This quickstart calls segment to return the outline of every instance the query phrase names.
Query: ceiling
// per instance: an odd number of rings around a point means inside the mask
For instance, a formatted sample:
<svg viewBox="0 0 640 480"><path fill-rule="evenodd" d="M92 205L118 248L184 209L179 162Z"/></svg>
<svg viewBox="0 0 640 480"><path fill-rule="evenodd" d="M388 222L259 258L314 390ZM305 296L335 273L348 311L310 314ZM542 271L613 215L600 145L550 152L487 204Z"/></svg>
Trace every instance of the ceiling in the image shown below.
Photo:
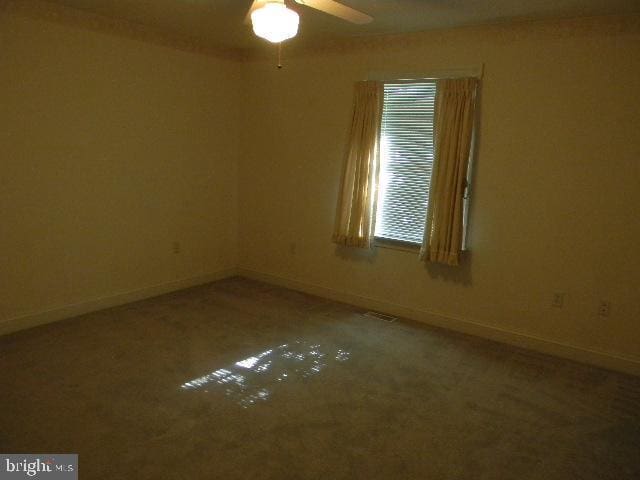
<svg viewBox="0 0 640 480"><path fill-rule="evenodd" d="M640 13L640 1L635 0L397 0L344 0L340 2L375 17L369 25L354 25L304 6L296 5L296 9L301 15L299 35L290 42L314 42L347 36L412 32L449 27L530 19ZM52 3L56 3L102 15L144 25L169 34L193 38L208 46L216 48L251 49L260 47L265 42L253 36L250 26L243 23L244 17L252 1L248 0L46 0Z"/></svg>

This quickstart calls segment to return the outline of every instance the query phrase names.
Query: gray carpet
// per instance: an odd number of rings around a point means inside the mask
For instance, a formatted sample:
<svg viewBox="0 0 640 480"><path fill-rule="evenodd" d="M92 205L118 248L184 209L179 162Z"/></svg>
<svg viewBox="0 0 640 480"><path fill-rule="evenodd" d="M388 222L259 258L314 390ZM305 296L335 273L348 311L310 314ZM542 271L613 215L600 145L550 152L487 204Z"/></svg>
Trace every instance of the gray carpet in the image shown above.
<svg viewBox="0 0 640 480"><path fill-rule="evenodd" d="M356 308L257 282L235 278L0 337L0 452L79 453L81 479L494 479L640 479L640 379L404 321L389 322L364 315Z"/></svg>

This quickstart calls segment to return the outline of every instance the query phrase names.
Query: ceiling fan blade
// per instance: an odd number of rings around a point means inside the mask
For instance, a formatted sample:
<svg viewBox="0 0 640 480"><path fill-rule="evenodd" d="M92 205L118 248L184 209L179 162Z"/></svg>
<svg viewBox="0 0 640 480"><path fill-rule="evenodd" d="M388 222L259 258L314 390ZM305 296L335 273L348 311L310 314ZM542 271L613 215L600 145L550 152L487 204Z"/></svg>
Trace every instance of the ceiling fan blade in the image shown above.
<svg viewBox="0 0 640 480"><path fill-rule="evenodd" d="M370 23L373 19L372 17L366 14L347 6L332 0L294 0L298 3L321 11L356 24L363 24Z"/></svg>
<svg viewBox="0 0 640 480"><path fill-rule="evenodd" d="M254 0L251 5L246 15L244 20L244 24L249 25L251 24L251 15L253 11L261 7L268 0Z"/></svg>

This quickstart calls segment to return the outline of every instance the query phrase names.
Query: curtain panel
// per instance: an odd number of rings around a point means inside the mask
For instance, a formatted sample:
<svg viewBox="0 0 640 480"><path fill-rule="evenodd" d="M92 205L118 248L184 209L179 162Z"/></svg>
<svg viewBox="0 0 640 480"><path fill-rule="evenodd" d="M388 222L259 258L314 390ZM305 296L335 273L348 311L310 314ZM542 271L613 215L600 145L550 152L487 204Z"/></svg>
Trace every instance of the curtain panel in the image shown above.
<svg viewBox="0 0 640 480"><path fill-rule="evenodd" d="M332 239L337 244L362 248L371 248L374 224L375 200L379 169L379 141L383 100L383 83L376 81L360 81L355 85L352 117L339 193L334 231Z"/></svg>
<svg viewBox="0 0 640 480"><path fill-rule="evenodd" d="M476 97L479 80L475 78L438 79L435 107L435 150L434 165L424 239L420 254L422 260L452 265L459 265L463 239L463 222L464 196L467 183L467 175L471 152L475 113Z"/></svg>

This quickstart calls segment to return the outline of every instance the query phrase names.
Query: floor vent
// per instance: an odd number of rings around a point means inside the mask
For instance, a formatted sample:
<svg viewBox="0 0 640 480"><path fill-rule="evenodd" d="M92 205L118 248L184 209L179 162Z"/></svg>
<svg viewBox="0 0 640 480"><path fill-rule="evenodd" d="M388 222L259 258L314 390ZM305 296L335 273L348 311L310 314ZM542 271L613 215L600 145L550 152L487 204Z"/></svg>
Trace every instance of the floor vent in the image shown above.
<svg viewBox="0 0 640 480"><path fill-rule="evenodd" d="M366 316L371 317L383 320L389 322L394 322L398 318L393 316L378 312L369 311L363 314Z"/></svg>

